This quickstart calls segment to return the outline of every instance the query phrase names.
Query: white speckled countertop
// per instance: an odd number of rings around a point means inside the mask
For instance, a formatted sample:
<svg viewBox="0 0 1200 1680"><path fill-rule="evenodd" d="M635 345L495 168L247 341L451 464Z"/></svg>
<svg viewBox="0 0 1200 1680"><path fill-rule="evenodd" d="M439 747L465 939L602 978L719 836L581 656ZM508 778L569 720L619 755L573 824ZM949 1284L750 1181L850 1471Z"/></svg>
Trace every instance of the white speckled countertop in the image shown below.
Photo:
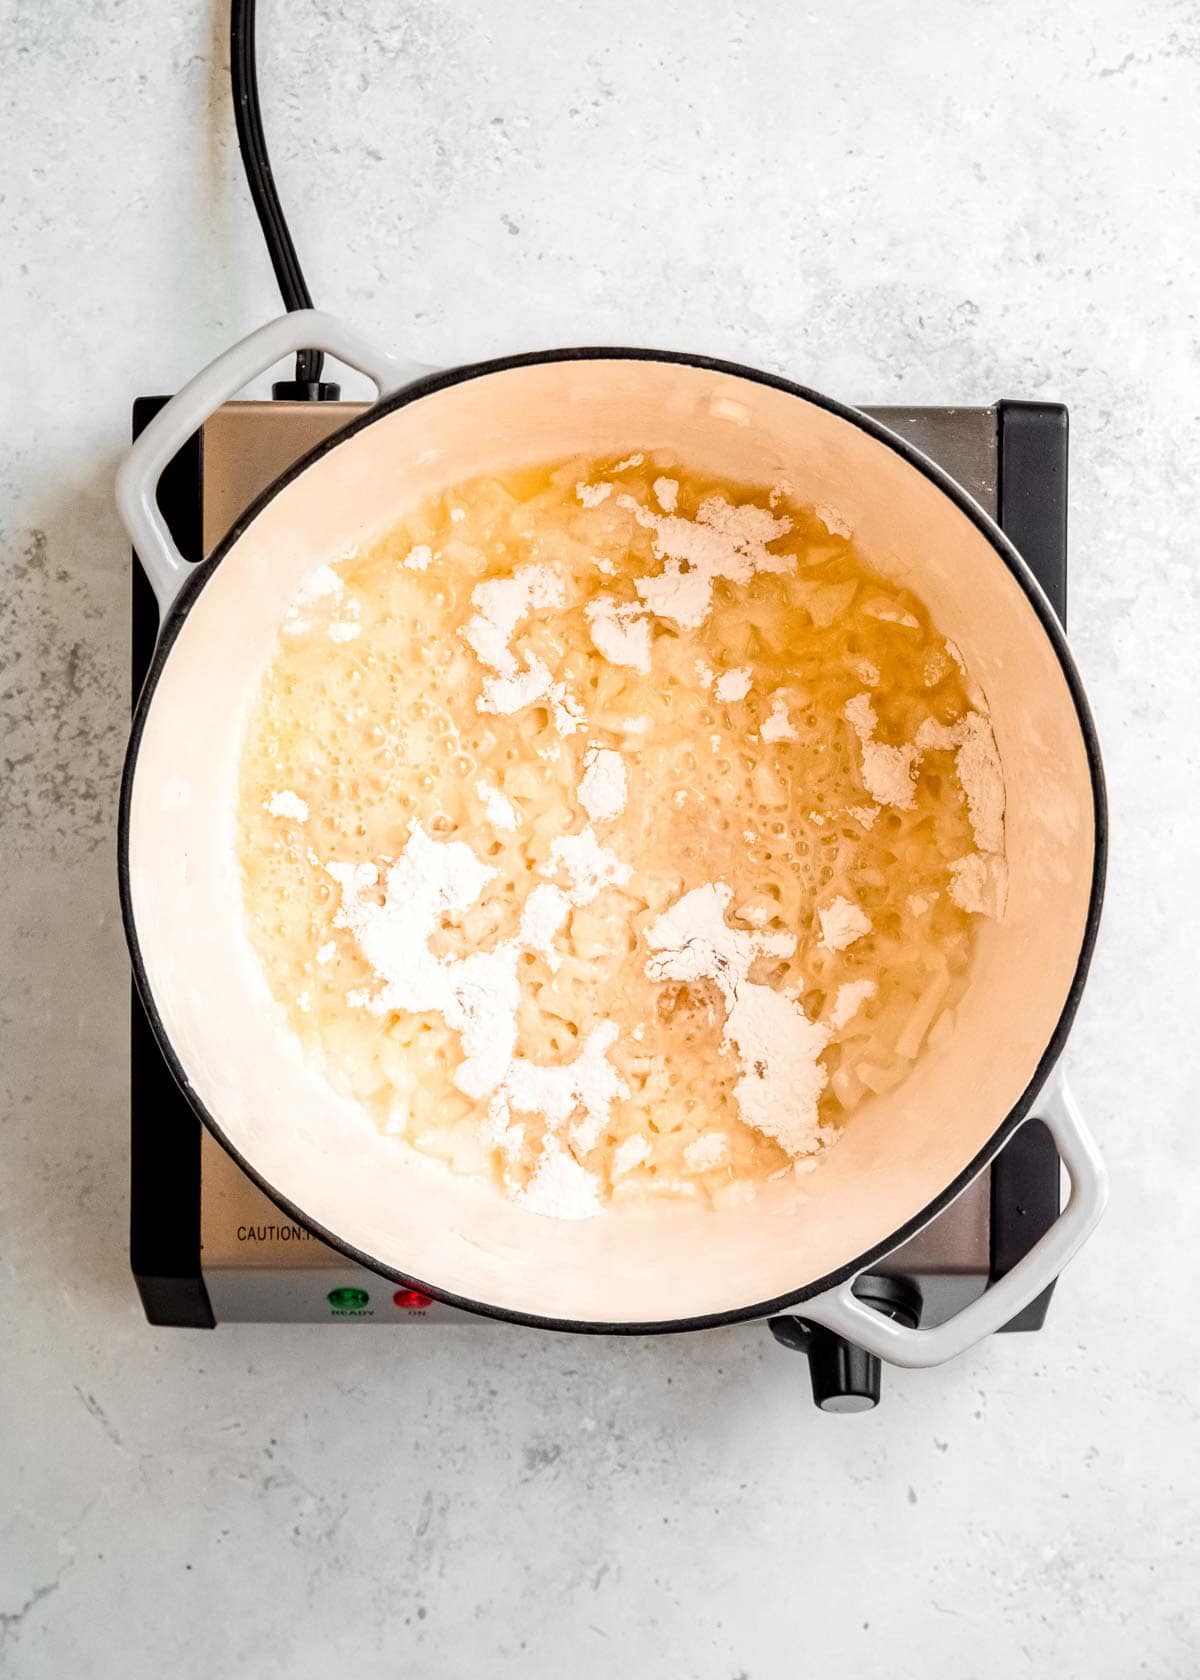
<svg viewBox="0 0 1200 1680"><path fill-rule="evenodd" d="M433 1680L632 1676L764 1680L802 1675L1190 1677L1197 1668L1199 1089L1197 1073L1197 579L1200 9L1194 0L982 4L582 3L264 3L264 103L279 179L317 299L429 363L561 342L633 342L698 349L786 372L853 401L983 403L1000 396L1064 399L1073 413L1071 632L1108 753L1114 840L1105 930L1069 1062L1113 1172L1110 1216L1061 1284L1043 1334L995 1341L940 1372L886 1375L884 1405L865 1418L825 1418L810 1407L804 1365L754 1329L636 1343L562 1339L490 1326L400 1336L313 1328L154 1332L144 1323L126 1266L126 963L114 892L114 797L126 721L128 557L110 494L134 394L171 388L277 305L232 146L221 3L10 0L0 130L4 418L0 433L0 798L4 841L0 1095L0 1673L13 1678L344 1675Z"/></svg>

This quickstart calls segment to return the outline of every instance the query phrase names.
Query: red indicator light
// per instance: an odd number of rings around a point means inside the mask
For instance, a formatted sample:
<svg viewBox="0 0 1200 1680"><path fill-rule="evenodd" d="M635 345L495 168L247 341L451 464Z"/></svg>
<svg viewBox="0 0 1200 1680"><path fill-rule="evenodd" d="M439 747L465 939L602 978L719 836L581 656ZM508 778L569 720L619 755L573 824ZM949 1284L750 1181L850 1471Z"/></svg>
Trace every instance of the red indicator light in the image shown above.
<svg viewBox="0 0 1200 1680"><path fill-rule="evenodd" d="M405 1310L420 1310L428 1308L432 1304L433 1298L419 1291L399 1289L394 1293L393 1300L396 1307Z"/></svg>

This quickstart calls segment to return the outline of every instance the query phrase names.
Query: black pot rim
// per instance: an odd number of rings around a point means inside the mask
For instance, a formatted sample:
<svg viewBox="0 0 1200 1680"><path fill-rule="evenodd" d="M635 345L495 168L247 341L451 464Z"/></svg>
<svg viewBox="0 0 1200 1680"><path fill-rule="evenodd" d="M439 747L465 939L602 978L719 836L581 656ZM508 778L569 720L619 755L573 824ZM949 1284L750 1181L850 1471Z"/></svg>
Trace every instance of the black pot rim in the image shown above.
<svg viewBox="0 0 1200 1680"><path fill-rule="evenodd" d="M365 1269L469 1313L533 1328L588 1334L645 1335L708 1329L785 1314L870 1267L904 1243L946 1208L1001 1150L1026 1117L1062 1051L1079 1006L1098 934L1107 856L1107 799L1098 737L1083 684L1060 623L1032 573L1000 528L947 473L908 442L867 414L788 379L739 364L702 355L625 347L580 347L518 354L464 365L428 375L377 402L309 450L278 477L247 508L207 559L195 567L161 621L153 658L135 708L119 794L118 873L122 915L136 983L159 1049L192 1110L248 1177L291 1219ZM799 398L857 427L896 453L944 493L984 537L1023 590L1051 644L1068 685L1084 743L1092 791L1094 827L1093 865L1087 916L1076 967L1060 1016L1029 1083L982 1149L942 1192L889 1236L829 1274L771 1299L719 1312L672 1320L606 1322L566 1319L526 1313L448 1293L435 1283L385 1264L322 1225L271 1184L237 1148L191 1086L158 1013L148 981L133 916L129 863L129 826L132 789L145 722L165 663L196 599L234 545L273 498L317 460L375 422L438 391L493 374L527 366L590 360L654 361L689 366L766 386Z"/></svg>

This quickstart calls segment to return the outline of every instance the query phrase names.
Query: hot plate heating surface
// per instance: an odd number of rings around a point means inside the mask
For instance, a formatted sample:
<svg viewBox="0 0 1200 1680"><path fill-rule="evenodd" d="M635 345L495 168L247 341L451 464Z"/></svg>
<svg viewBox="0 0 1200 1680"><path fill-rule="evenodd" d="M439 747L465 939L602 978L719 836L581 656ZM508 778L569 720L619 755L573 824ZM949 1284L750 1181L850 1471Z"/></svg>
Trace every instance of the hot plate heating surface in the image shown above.
<svg viewBox="0 0 1200 1680"><path fill-rule="evenodd" d="M201 1126L172 1081L134 990L131 1027L131 1261L147 1315L153 1323L205 1327L222 1320L399 1323L483 1320L404 1290L345 1258L282 1214ZM990 408L887 408L868 410L942 466L1004 527L1034 572L1060 618L1066 618L1066 411L1053 404L1000 403ZM1020 1129L1000 1156L936 1221L877 1266L877 1273L917 1286L923 1324L944 1320L1014 1264L1054 1220L1059 1206L1060 1164L1044 1127L1032 1121ZM299 456L359 411L357 405L338 403L243 402L220 409L163 474L159 501L183 554L194 561L208 554L257 493ZM133 692L140 687L153 650L158 616L151 592L135 561L133 572ZM1048 1290L1007 1328L1038 1329L1045 1315ZM156 397L134 404L135 435L162 403Z"/></svg>

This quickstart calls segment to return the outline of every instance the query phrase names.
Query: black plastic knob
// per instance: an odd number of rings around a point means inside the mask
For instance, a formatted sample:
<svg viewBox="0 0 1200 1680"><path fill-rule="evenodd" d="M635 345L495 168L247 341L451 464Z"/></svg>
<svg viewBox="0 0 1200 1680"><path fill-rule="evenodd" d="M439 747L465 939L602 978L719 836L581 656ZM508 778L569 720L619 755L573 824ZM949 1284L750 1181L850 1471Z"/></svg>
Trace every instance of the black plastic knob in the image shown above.
<svg viewBox="0 0 1200 1680"><path fill-rule="evenodd" d="M873 1409L879 1403L881 1388L881 1364L879 1359L826 1330L816 1330L809 1348L809 1368L814 1402L823 1412L852 1413Z"/></svg>
<svg viewBox="0 0 1200 1680"><path fill-rule="evenodd" d="M310 402L340 401L341 389L339 383L331 382L299 380L277 381L272 385L272 399L278 401Z"/></svg>
<svg viewBox="0 0 1200 1680"><path fill-rule="evenodd" d="M770 1319L769 1324L776 1339L784 1345L807 1354L814 1402L823 1412L852 1413L873 1409L879 1402L881 1390L881 1361L828 1329L795 1317ZM920 1320L921 1301L916 1287L897 1278L865 1277L856 1281L853 1292L874 1308L914 1328Z"/></svg>

